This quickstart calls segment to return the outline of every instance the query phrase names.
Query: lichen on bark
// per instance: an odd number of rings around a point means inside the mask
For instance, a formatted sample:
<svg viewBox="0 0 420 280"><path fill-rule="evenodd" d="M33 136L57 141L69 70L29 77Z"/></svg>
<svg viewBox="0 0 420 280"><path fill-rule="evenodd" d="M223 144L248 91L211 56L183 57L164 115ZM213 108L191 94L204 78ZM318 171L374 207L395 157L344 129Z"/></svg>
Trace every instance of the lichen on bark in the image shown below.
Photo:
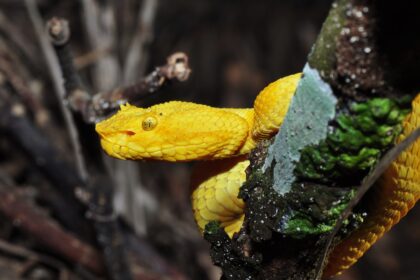
<svg viewBox="0 0 420 280"><path fill-rule="evenodd" d="M346 20L345 11L346 13L346 5L350 2L347 0L340 0L333 3L328 16L325 21L311 52L308 58L308 62L311 67L317 69L320 73L321 77L326 80L334 78L331 76L337 58L333 55L336 50L337 40L336 40L339 34L342 30Z"/></svg>
<svg viewBox="0 0 420 280"><path fill-rule="evenodd" d="M291 101L290 105L279 132L276 136L273 143L269 148L269 153L262 168L263 173L272 168L273 182L273 188L278 194L283 195L289 192L296 179L294 172L297 163L300 159L300 150L309 145L316 145L325 138L328 132L328 124L334 117L337 100L333 94L330 86L322 80L316 69L313 69L306 65L303 71L303 76Z"/></svg>
<svg viewBox="0 0 420 280"><path fill-rule="evenodd" d="M216 262L221 265L226 279L319 279L323 261L322 257L328 234L333 228L342 211L353 197L365 176L374 168L378 160L393 145L395 137L400 133L400 123L407 113L412 97L402 90L397 89L383 80L386 74L376 46L376 26L378 21L375 9L379 1L337 0L334 4L309 57L303 80L300 84L279 132L275 139L261 144L251 153L247 181L241 188L239 195L246 203L244 226L232 240L223 239L220 231L211 230L205 235L212 245L212 253L219 252ZM366 209L362 205L345 222L337 236L337 242L362 223ZM242 277L234 278L235 272Z"/></svg>

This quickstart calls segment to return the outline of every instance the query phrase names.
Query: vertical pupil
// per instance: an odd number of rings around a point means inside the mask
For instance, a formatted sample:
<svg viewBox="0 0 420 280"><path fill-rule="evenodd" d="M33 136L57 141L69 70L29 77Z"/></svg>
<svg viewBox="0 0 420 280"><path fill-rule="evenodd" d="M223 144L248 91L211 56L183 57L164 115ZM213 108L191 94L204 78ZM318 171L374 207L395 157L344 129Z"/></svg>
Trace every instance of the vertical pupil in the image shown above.
<svg viewBox="0 0 420 280"><path fill-rule="evenodd" d="M147 131L147 130L151 130L152 129L156 126L156 120L152 117L147 117L149 118L144 119L143 124L142 122L143 129Z"/></svg>

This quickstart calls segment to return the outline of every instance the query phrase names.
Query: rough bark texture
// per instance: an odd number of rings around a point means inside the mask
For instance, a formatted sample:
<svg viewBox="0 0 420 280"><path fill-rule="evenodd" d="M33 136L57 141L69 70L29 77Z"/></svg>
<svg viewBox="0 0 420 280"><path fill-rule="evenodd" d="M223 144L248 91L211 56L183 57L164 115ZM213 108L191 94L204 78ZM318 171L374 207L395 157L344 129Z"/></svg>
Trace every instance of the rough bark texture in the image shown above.
<svg viewBox="0 0 420 280"><path fill-rule="evenodd" d="M363 179L374 169L377 162L393 144L395 138L401 131L400 123L408 111L415 90L420 88L419 79L408 86L401 87L402 71L408 71L415 66L415 61L398 68L389 67L393 62L392 57L403 56L403 52L419 50L419 37L405 38L411 47L396 48L392 38L384 37L387 28L391 28L392 14L408 15L407 7L392 8L382 1L339 0L334 3L311 53L308 58L309 66L305 67L304 74L280 131L271 144L264 143L250 156L252 164L245 183L241 188L240 197L246 201L246 217L242 231L230 241L216 223L207 227L206 239L211 243L213 260L223 268L223 279L321 279L325 247L336 222L347 205L354 197ZM367 196L348 219L335 238L335 243L359 226L362 221L371 197ZM407 19L400 22L403 27L416 32L412 21ZM332 105L334 109L331 116L327 107ZM317 104L318 110L311 110L313 103ZM310 79L314 74L323 79ZM302 125L302 119L306 119L306 126ZM312 96L308 92L317 94Z"/></svg>

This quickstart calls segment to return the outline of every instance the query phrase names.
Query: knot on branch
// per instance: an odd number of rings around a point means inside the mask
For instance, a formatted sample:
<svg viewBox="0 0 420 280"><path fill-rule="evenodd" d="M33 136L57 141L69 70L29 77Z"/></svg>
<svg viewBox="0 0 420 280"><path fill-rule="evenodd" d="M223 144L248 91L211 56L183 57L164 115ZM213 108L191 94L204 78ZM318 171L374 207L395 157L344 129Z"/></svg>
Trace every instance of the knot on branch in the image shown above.
<svg viewBox="0 0 420 280"><path fill-rule="evenodd" d="M61 18L55 17L52 18L52 19L48 21L47 26L47 28L48 34L52 43L56 46L62 46L66 44L69 40L70 36L70 30L69 25L67 20Z"/></svg>
<svg viewBox="0 0 420 280"><path fill-rule="evenodd" d="M163 66L161 71L167 75L163 75L169 79L176 79L179 81L185 81L188 79L191 72L188 61L188 57L185 53L181 52L176 52L168 57L167 60L167 65Z"/></svg>

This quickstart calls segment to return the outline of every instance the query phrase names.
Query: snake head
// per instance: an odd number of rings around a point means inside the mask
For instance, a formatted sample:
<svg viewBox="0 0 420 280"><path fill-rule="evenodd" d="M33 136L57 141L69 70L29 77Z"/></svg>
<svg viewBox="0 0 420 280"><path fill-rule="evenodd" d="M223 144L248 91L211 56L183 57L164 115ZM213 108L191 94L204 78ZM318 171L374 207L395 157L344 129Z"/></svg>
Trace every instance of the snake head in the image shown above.
<svg viewBox="0 0 420 280"><path fill-rule="evenodd" d="M104 121L97 123L96 130L100 137L102 147L108 155L121 159L147 159L173 161L184 161L230 157L239 151L250 134L250 129L248 123L242 117L227 110L186 102L173 101L146 108L139 108L128 104L122 105L117 113Z"/></svg>

